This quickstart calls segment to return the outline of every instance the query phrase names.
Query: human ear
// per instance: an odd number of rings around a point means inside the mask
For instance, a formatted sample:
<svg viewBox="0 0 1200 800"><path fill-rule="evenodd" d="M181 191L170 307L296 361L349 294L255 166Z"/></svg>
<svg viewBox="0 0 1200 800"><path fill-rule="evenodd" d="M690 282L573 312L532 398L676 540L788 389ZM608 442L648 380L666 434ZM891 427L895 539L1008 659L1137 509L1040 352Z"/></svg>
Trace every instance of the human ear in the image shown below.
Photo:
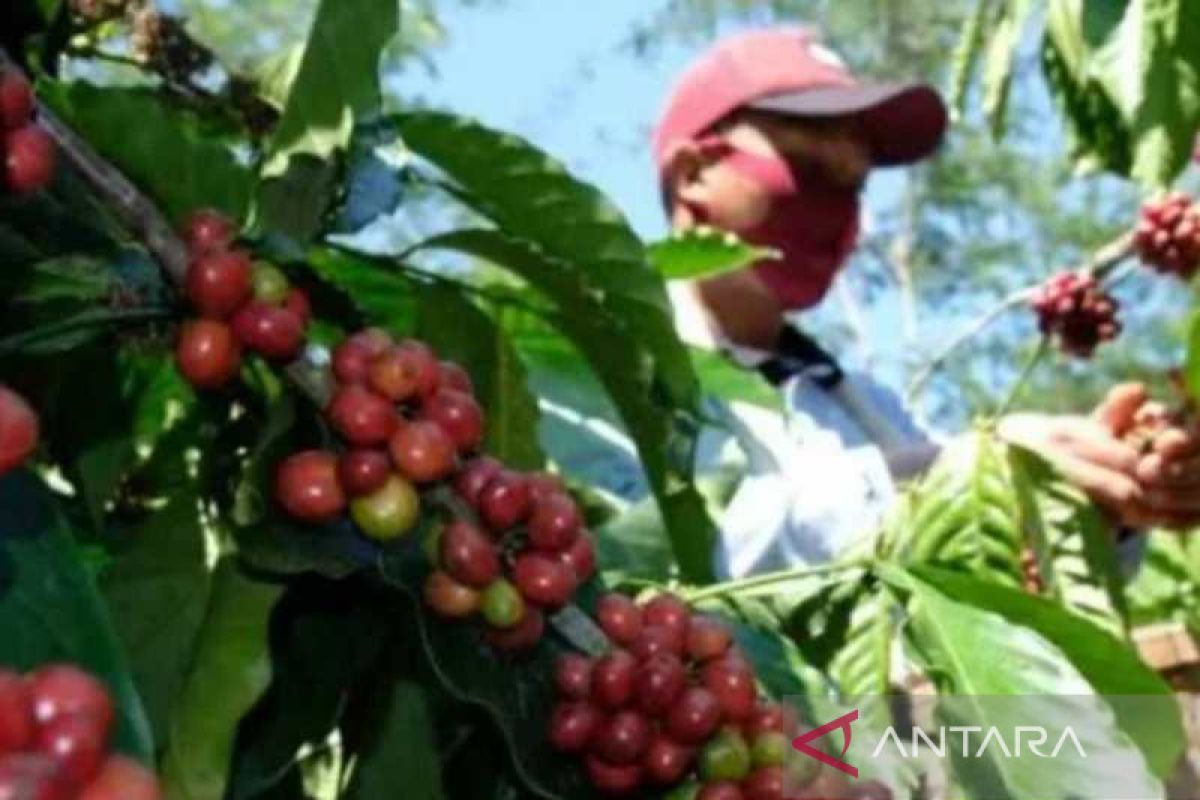
<svg viewBox="0 0 1200 800"><path fill-rule="evenodd" d="M669 199L671 220L674 228L683 229L699 224L709 201L709 193L704 181L705 158L701 148L695 142L687 142L679 146L672 155L665 171L664 182Z"/></svg>

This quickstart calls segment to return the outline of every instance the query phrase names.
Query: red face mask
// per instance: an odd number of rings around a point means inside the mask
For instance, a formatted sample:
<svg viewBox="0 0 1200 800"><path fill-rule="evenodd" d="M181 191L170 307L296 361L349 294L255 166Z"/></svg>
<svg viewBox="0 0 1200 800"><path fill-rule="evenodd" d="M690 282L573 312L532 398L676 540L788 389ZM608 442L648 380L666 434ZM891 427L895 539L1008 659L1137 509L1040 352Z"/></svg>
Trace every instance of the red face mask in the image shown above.
<svg viewBox="0 0 1200 800"><path fill-rule="evenodd" d="M753 268L783 306L790 310L811 308L823 300L854 248L858 239L860 206L857 191L831 185L816 176L797 175L787 162L775 157L759 155L731 148L725 143L723 162L746 177L760 184L771 194L772 202L768 217L755 228L735 232L746 242L780 251L781 258L758 263Z"/></svg>

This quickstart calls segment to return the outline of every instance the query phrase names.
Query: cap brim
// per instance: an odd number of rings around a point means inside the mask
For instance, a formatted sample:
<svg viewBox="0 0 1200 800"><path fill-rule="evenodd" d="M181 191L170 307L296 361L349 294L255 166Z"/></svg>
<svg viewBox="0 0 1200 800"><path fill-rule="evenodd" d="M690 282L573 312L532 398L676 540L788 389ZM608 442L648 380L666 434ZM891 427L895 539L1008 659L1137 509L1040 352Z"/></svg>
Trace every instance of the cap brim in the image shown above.
<svg viewBox="0 0 1200 800"><path fill-rule="evenodd" d="M936 90L926 84L859 84L851 86L817 88L768 96L746 104L747 108L800 117L821 118L856 116L862 120L870 137L875 163L882 166L908 164L927 158L937 150L945 134L948 123L948 109Z"/></svg>

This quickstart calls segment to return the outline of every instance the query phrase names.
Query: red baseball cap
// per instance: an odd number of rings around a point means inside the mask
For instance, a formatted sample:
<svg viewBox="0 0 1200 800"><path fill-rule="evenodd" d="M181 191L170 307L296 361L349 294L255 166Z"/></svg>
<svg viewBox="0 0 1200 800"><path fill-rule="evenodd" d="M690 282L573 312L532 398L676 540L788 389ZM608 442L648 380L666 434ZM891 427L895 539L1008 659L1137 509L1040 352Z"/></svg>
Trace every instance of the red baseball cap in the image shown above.
<svg viewBox="0 0 1200 800"><path fill-rule="evenodd" d="M922 83L869 84L857 81L842 61L809 29L793 27L764 29L737 34L722 40L688 69L673 92L653 136L654 155L660 171L665 170L679 145L694 139L734 110L744 108L810 118L857 116L864 120L876 165L887 166L911 163L931 155L938 147L949 123L946 106L935 89Z"/></svg>

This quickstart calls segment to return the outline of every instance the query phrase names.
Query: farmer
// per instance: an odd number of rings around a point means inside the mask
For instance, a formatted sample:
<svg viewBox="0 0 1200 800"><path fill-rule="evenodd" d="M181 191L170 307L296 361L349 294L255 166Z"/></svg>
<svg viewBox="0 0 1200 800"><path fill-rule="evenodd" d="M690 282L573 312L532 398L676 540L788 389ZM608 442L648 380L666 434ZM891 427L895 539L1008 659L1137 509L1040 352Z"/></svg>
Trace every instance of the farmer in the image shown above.
<svg viewBox="0 0 1200 800"><path fill-rule="evenodd" d="M672 94L654 134L653 147L664 201L675 231L705 225L737 233L743 240L776 250L780 257L741 270L670 287L679 331L691 343L721 350L747 370L757 370L779 389L786 409L785 416L738 405L728 419L747 469L723 516L716 556L718 572L727 578L827 560L877 528L902 483L923 473L942 447L914 422L896 395L865 376L844 370L835 358L791 324L795 314L820 305L854 251L860 224L860 196L872 169L913 164L934 155L947 130L947 109L935 89L922 84L861 84L812 32L799 29L769 29L737 35L719 43L687 71ZM1000 434L1049 458L1108 514L1118 532L1149 525L1189 526L1200 522L1200 438L1175 428L1160 436L1151 453L1140 453L1118 438L1148 401L1143 386L1117 386L1092 416L1013 415L1001 421ZM1141 538L1119 533L1134 550Z"/></svg>

